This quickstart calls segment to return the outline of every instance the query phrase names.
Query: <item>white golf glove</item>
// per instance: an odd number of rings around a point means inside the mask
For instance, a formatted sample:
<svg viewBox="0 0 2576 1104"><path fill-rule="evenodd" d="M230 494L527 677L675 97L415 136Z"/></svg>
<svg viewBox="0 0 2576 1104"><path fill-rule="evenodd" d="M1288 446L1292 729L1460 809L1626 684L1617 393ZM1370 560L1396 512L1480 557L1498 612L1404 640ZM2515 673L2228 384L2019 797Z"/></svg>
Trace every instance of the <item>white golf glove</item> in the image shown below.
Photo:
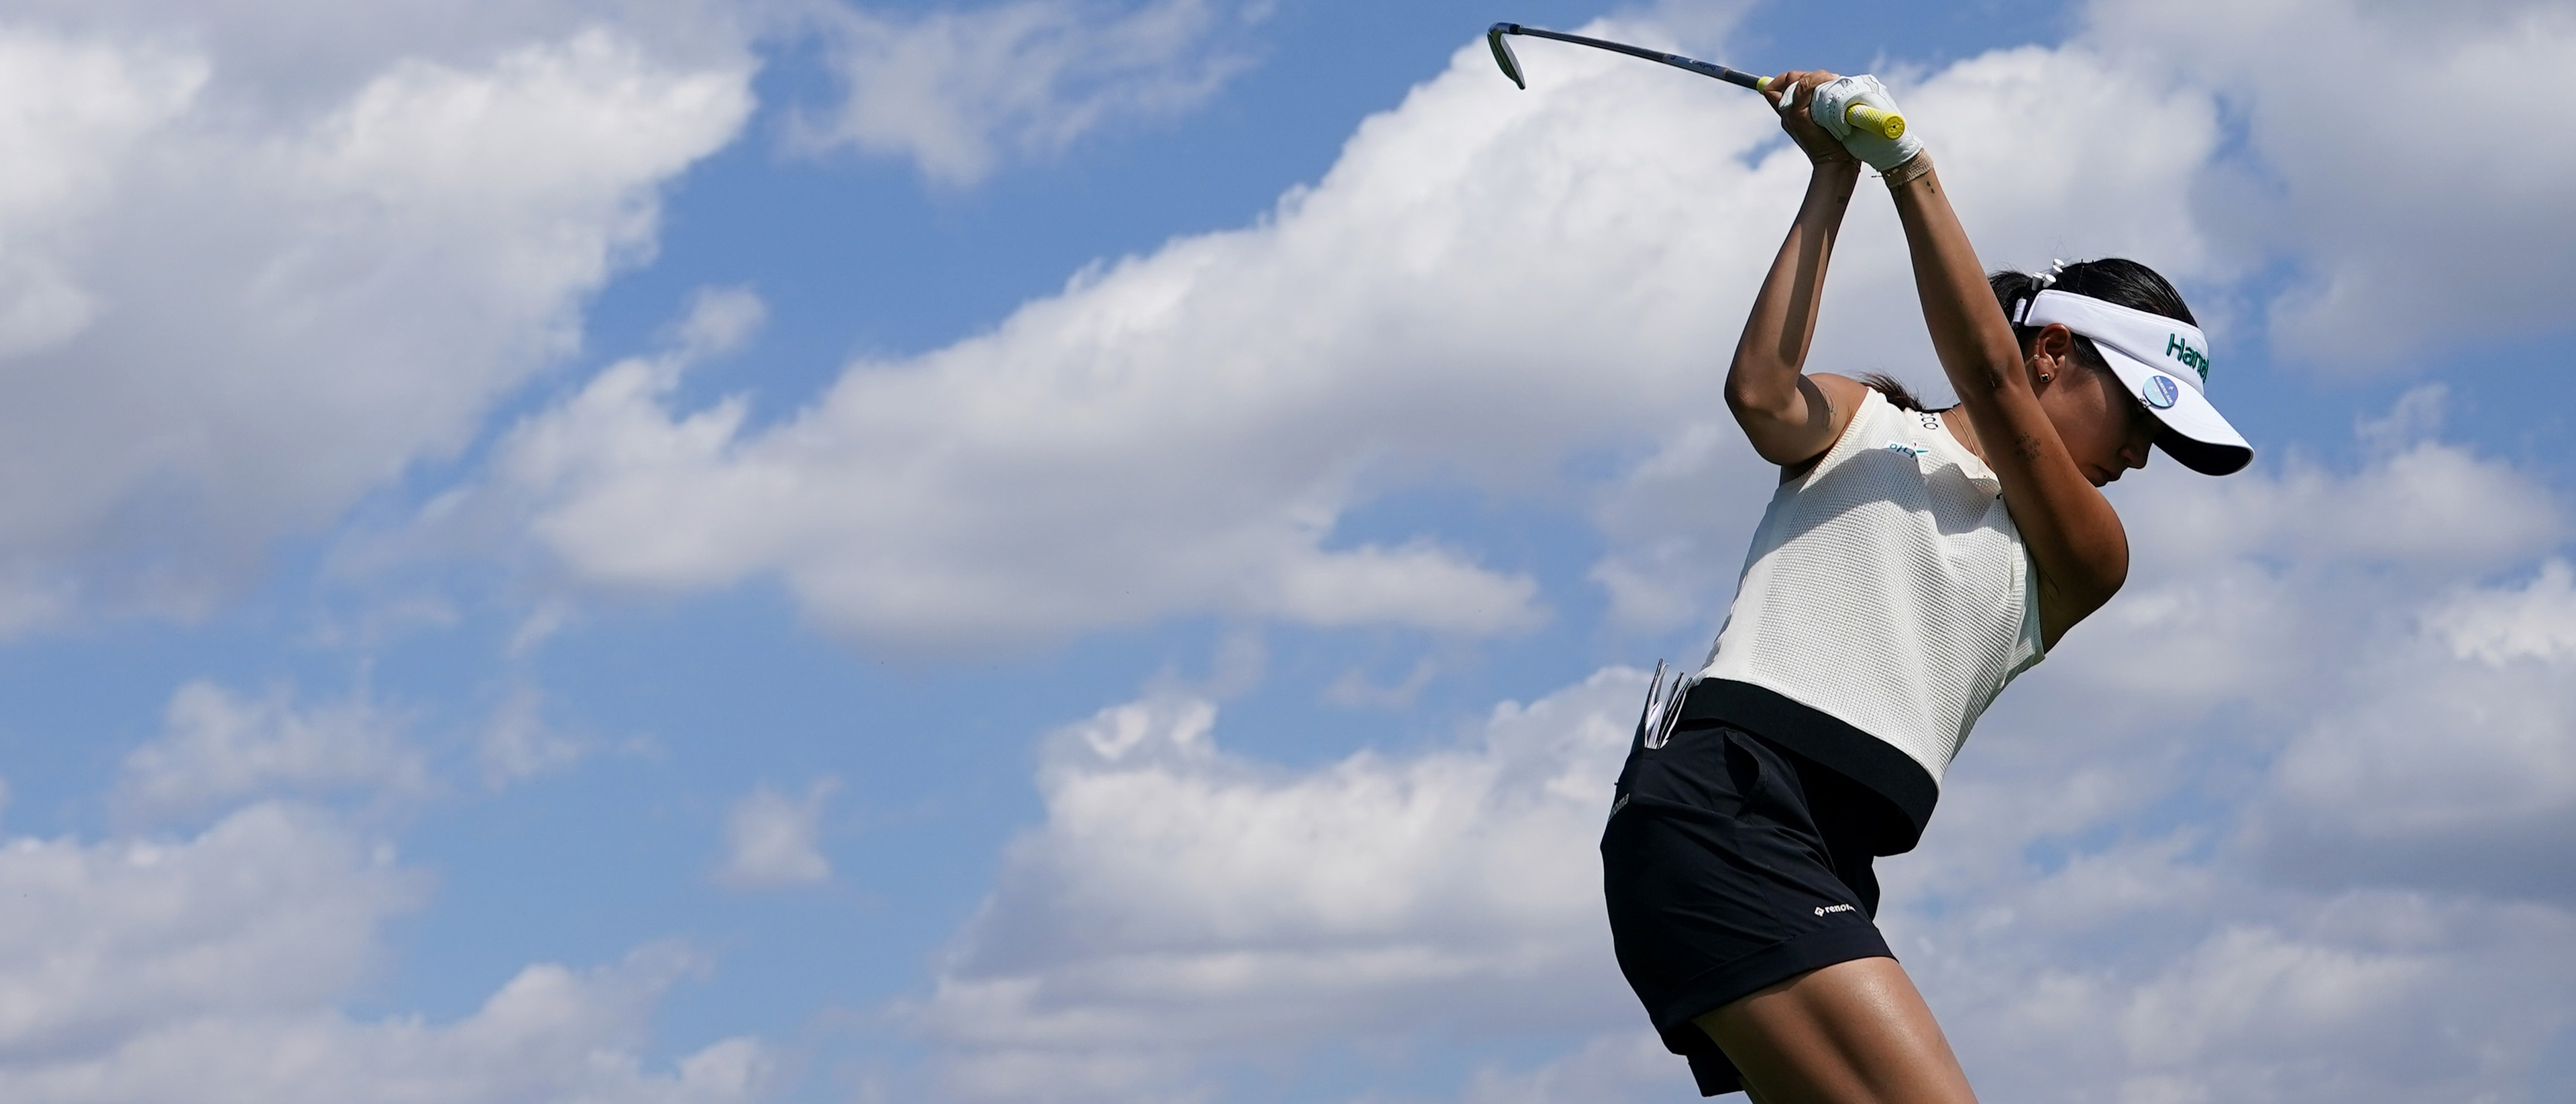
<svg viewBox="0 0 2576 1104"><path fill-rule="evenodd" d="M1871 75L1846 76L1817 87L1812 98L1811 119L1841 142L1853 155L1883 173L1909 161L1924 148L1910 127L1900 138L1889 140L1872 131L1852 127L1845 118L1849 106L1856 103L1894 114L1902 114L1894 100L1878 79Z"/></svg>

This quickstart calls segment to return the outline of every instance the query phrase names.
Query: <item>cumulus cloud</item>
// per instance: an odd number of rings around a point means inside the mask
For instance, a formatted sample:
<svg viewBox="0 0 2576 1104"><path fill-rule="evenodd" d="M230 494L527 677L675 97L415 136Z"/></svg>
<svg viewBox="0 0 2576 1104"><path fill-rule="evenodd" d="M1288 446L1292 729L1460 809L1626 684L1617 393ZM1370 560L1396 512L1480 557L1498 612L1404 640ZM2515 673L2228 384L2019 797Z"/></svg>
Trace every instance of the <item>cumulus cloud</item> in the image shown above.
<svg viewBox="0 0 2576 1104"><path fill-rule="evenodd" d="M855 363L819 401L776 425L749 426L744 402L677 408L677 370L621 363L504 442L485 496L528 501L536 540L570 579L595 587L668 592L777 576L817 619L876 643L991 648L1205 611L1323 625L1396 624L1467 636L1526 630L1548 616L1528 576L1485 564L1434 534L1380 542L1339 537L1346 514L1394 488L1432 484L1493 493L1549 493L1584 450L1652 448L1718 409L1719 357L1741 319L1721 305L1746 298L1806 171L1758 103L1720 98L1612 57L1573 52L1530 94L1499 86L1480 47L1359 130L1332 171L1252 228L1192 238L1082 273L1062 294L1027 304L994 331L908 361ZM2139 81L2099 80L2090 54L2023 49L1965 62L1909 91L1972 134L1997 112L2070 148L2062 173L2030 181L2011 150L1960 138L1944 159L1995 258L2046 258L2067 225L2086 225L2091 248L2148 255L2187 275L2203 256L2183 196L2198 157L2151 156L2089 121L2114 109L2167 148L2207 151L2218 133L2208 98ZM1913 312L1890 212L1860 204L1829 314ZM1861 370L1924 359L1906 328L1835 327L1817 366ZM1682 584L1623 559L1604 580L1636 579L1626 609ZM2086 96L2051 91L2084 75Z"/></svg>
<svg viewBox="0 0 2576 1104"><path fill-rule="evenodd" d="M228 810L257 799L275 797L381 806L425 798L446 787L428 750L413 736L414 713L375 701L363 685L343 698L305 703L286 685L254 698L203 679L180 686L166 706L162 734L126 753L109 804L124 823L166 823ZM598 742L547 722L545 694L530 685L512 689L470 736L472 761L486 789L498 789L571 767L592 751Z"/></svg>
<svg viewBox="0 0 2576 1104"><path fill-rule="evenodd" d="M2576 170L2576 139L2527 123L2497 82L2576 68L2576 11L2548 0L2429 7L2350 0L2203 0L2183 3L2104 0L2089 6L2090 37L2135 63L2217 91L2243 129L2244 149L2209 174L2202 192L2201 217L2215 236L2234 240L2240 263L2279 257L2299 273L2294 285L2269 304L2273 346L2283 357L2318 362L2336 371L2381 370L2476 335L2525 333L2565 323L2563 288L2576 283L2576 194L2548 183ZM2509 151L2510 171L2459 172L2498 150ZM2356 121L2358 130L2318 123L2327 118ZM2458 96L2426 95L2427 88L2461 89ZM2406 81L2368 77L2399 71Z"/></svg>
<svg viewBox="0 0 2576 1104"><path fill-rule="evenodd" d="M2420 632L2350 673L2347 700L2325 711L2289 742L2256 805L2256 844L2282 877L2385 883L2576 903L2576 889L2546 857L2576 849L2576 674L2567 564L2553 558L2525 585L2469 589L2422 612Z"/></svg>
<svg viewBox="0 0 2576 1104"><path fill-rule="evenodd" d="M199 613L243 581L273 539L318 526L417 462L454 455L492 403L576 346L580 299L651 248L660 185L731 137L750 108L743 56L692 65L667 63L623 33L563 26L554 36L432 60L385 42L374 69L294 98L249 88L223 34L190 35L194 17L143 33L135 4L0 20L0 68L21 91L0 98L0 147L16 170L0 198L0 374L19 398L0 417L0 631L101 611Z"/></svg>
<svg viewBox="0 0 2576 1104"><path fill-rule="evenodd" d="M1130 1099L1185 1090L1211 1059L1327 1037L1452 1030L1509 1031L1595 1024L1625 1001L1600 918L1595 839L1644 683L1637 671L1614 669L1529 705L1505 703L1461 746L1405 757L1364 752L1310 773L1283 772L1225 753L1214 744L1215 706L1196 697L1159 695L1108 709L1051 737L1040 777L1047 821L1012 843L992 895L910 1017L949 1052L948 1086L964 1098Z"/></svg>
<svg viewBox="0 0 2576 1104"><path fill-rule="evenodd" d="M1583 1104L1597 1102L1687 1099L1696 1089L1656 1033L1643 1028L1593 1037L1575 1050L1530 1069L1512 1070L1497 1066L1479 1067L1458 1095L1461 1104Z"/></svg>
<svg viewBox="0 0 2576 1104"><path fill-rule="evenodd" d="M831 865L819 846L820 821L827 800L840 787L837 778L815 779L802 797L789 796L762 784L736 802L726 815L724 859L713 875L718 883L735 889L767 889L816 884L830 880Z"/></svg>
<svg viewBox="0 0 2576 1104"><path fill-rule="evenodd" d="M2503 666L2519 659L2553 661L2576 651L2576 585L2576 577L2565 560L2551 559L2525 587L2470 593L2428 615L2428 627L2456 660L2479 660L2491 666Z"/></svg>
<svg viewBox="0 0 2576 1104"><path fill-rule="evenodd" d="M544 715L545 697L536 687L524 686L512 690L490 717L476 741L476 756L486 788L498 788L571 767L592 749L592 742L549 723Z"/></svg>
<svg viewBox="0 0 2576 1104"><path fill-rule="evenodd" d="M264 1014L320 1004L359 979L375 958L375 929L388 917L417 907L423 889L416 876L392 866L391 856L318 813L277 804L258 804L232 813L194 837L172 842L13 838L0 845L0 885L14 920L0 932L0 1056L0 1065L17 1065L208 1017Z"/></svg>
<svg viewBox="0 0 2576 1104"><path fill-rule="evenodd" d="M301 0L86 0L80 4L11 3L4 20L16 26L99 41L172 43L222 62L217 92L234 106L288 114L323 112L401 61L421 61L465 68L487 63L495 55L535 41L560 40L588 26L611 24L658 55L689 66L737 63L748 33L759 28L767 5L722 0L378 0L363 6L316 6Z"/></svg>
<svg viewBox="0 0 2576 1104"><path fill-rule="evenodd" d="M523 969L471 1014L451 1024L428 1024L412 1017L361 1023L331 1012L199 1018L123 1039L106 1052L0 1064L0 1091L31 1104L179 1098L213 1104L358 1104L428 1100L631 1101L646 1104L734 1104L762 1097L777 1062L765 1047L751 1037L730 1037L683 1056L667 1071L651 1069L642 1055L647 1017L664 991L691 966L690 957L674 947L641 949L618 966L580 972L549 964Z"/></svg>
<svg viewBox="0 0 2576 1104"><path fill-rule="evenodd" d="M527 966L470 1014L446 1024L403 1015L363 1021L337 1009L383 963L382 927L425 903L429 879L396 863L393 849L316 808L266 801L235 809L192 837L0 839L0 894L11 922L0 926L0 1098L39 1104L142 1100L358 1104L428 1100L643 1101L659 1104L732 1104L761 1094L776 1063L769 1049L750 1036L718 1040L663 1068L646 1058L650 1017L666 989L706 964L678 945L647 946L617 965L584 971L547 963Z"/></svg>
<svg viewBox="0 0 2576 1104"><path fill-rule="evenodd" d="M847 94L837 106L808 120L798 133L804 146L819 149L842 145L912 158L924 176L942 184L971 184L987 176L1005 155L1053 153L1116 117L1168 115L1199 104L1248 62L1225 32L1259 17L1265 7L1208 0L1152 0L1132 7L1093 0L1019 0L970 10L941 8L905 18L839 5L824 8L817 20Z"/></svg>
<svg viewBox="0 0 2576 1104"><path fill-rule="evenodd" d="M405 718L374 703L362 690L345 700L299 708L292 690L280 688L259 699L247 698L202 679L178 688L165 710L165 734L127 753L113 804L126 816L153 819L235 806L250 798L282 794L316 796L354 791L383 796L420 795L432 786L426 757L405 738Z"/></svg>

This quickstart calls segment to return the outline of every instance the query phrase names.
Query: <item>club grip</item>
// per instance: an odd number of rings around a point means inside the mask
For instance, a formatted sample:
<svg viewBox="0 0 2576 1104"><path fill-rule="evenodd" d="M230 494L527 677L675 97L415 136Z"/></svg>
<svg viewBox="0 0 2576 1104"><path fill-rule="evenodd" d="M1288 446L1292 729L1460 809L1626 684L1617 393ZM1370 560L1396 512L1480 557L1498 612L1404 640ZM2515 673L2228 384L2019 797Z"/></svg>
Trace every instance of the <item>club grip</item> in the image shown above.
<svg viewBox="0 0 2576 1104"><path fill-rule="evenodd" d="M1905 133L1906 123L1902 115L1887 112L1862 104L1855 103L1848 106L1845 116L1846 122L1853 127L1869 131L1891 141L1901 137Z"/></svg>

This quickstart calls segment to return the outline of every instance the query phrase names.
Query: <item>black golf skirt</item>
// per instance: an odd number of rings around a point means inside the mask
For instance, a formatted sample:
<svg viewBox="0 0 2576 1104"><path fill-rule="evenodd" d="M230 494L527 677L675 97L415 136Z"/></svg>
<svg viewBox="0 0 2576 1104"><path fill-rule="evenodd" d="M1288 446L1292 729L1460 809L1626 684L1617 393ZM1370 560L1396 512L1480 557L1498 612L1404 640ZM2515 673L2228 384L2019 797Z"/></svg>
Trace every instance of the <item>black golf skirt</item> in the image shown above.
<svg viewBox="0 0 2576 1104"><path fill-rule="evenodd" d="M1718 723L1679 728L1660 749L1636 743L1621 775L1601 846L1608 911L1617 960L1669 1050L1687 1058L1702 1095L1713 1096L1742 1088L1735 1066L1692 1019L1802 973L1844 961L1893 956L1874 922L1879 893L1867 840L1886 799L1830 769L1734 726Z"/></svg>

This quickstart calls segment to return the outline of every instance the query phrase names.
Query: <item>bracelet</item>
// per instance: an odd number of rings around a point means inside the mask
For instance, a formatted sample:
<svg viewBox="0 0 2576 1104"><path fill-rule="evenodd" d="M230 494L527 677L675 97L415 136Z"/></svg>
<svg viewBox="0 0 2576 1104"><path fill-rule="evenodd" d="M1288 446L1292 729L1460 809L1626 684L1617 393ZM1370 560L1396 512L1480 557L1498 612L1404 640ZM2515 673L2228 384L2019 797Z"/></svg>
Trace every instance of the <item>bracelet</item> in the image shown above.
<svg viewBox="0 0 2576 1104"><path fill-rule="evenodd" d="M1930 172L1932 168L1932 160L1926 148L1899 165L1882 173L1882 178L1891 190L1898 189Z"/></svg>

